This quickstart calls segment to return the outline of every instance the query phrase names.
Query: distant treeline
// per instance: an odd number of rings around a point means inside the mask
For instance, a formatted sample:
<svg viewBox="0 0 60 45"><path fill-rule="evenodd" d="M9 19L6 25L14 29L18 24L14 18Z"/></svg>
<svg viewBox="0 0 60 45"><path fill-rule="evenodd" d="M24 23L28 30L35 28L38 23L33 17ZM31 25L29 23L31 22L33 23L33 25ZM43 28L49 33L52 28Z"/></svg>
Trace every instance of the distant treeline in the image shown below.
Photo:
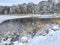
<svg viewBox="0 0 60 45"><path fill-rule="evenodd" d="M27 3L15 5L9 6L0 6L0 14L49 14L60 13L60 3L57 3L57 4L54 2L47 0L49 1L41 1L37 4L31 3L33 2L26 4Z"/></svg>

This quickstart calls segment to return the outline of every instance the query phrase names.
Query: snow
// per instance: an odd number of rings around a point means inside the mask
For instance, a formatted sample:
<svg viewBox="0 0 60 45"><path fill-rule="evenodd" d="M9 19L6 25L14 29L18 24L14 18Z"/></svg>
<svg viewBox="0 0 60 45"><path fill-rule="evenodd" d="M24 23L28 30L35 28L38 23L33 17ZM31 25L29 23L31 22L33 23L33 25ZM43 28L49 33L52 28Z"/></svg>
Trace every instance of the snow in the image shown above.
<svg viewBox="0 0 60 45"><path fill-rule="evenodd" d="M57 24L52 24L52 29L55 30L59 30L60 28L59 29L60 26Z"/></svg>
<svg viewBox="0 0 60 45"><path fill-rule="evenodd" d="M28 43L30 44L28 45L60 45L60 31L55 32L54 34L53 30L51 34L50 32L49 34L45 36L41 36L35 37L31 40L30 39Z"/></svg>
<svg viewBox="0 0 60 45"><path fill-rule="evenodd" d="M49 24L47 25L48 29L50 29L56 31L56 30L60 30L60 25L58 24Z"/></svg>
<svg viewBox="0 0 60 45"><path fill-rule="evenodd" d="M1 45L3 45L7 43L7 44L11 44L10 43L11 38L7 39L9 40L4 41L2 40L6 38L3 38L1 41Z"/></svg>
<svg viewBox="0 0 60 45"><path fill-rule="evenodd" d="M49 33L47 35L43 36L35 36L34 38L29 40L28 43L30 45L60 45L60 26L57 24L49 24L47 28L49 31Z"/></svg>
<svg viewBox="0 0 60 45"><path fill-rule="evenodd" d="M60 18L60 15L50 15L52 14L48 15L43 15L35 14L37 15L31 14L27 15L22 15L24 16L20 15L22 16L16 15L0 15L0 23L1 23L8 20L15 19L20 19L25 18L23 19L28 18L33 18L31 17L38 18L48 18L46 19L51 18Z"/></svg>
<svg viewBox="0 0 60 45"><path fill-rule="evenodd" d="M15 45L23 45L23 43L19 43L19 41L15 41L14 44Z"/></svg>
<svg viewBox="0 0 60 45"><path fill-rule="evenodd" d="M44 36L43 35L35 36L33 38L29 38L29 37L25 36L22 37L22 38L20 39L20 41L15 41L13 42L14 45L60 45L60 26L59 25L55 25L54 23L52 27L48 28L49 29L49 33ZM2 39L0 45L5 45L5 43L9 44L10 43L11 38L8 39L9 40L3 41ZM54 28L52 29L52 28ZM5 39L3 38L3 39ZM51 25L50 26L51 26ZM54 29L54 30L53 30Z"/></svg>
<svg viewBox="0 0 60 45"><path fill-rule="evenodd" d="M23 42L28 42L28 37L24 36L21 38L21 42L22 42L25 43Z"/></svg>

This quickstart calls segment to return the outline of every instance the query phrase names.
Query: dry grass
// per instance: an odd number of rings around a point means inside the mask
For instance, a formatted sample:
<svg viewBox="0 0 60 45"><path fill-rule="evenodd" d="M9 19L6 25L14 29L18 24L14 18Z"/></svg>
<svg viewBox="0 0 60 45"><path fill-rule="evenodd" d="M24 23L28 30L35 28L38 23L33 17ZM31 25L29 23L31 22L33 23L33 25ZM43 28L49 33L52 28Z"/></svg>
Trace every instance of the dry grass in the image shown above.
<svg viewBox="0 0 60 45"><path fill-rule="evenodd" d="M40 20L36 21L37 22L33 24L35 25L33 25L29 23L25 26L25 25L22 26L22 30L20 32L20 37L21 37L27 34L33 35L34 32L36 34L38 31L41 32L39 31L43 32L43 30L41 29L45 28L45 24L52 23L56 23L60 24L60 19L51 19L49 20L45 20L47 21L43 20L39 21ZM11 33L15 32L14 27L11 27L7 30L5 30L5 29L0 32L0 37L2 34L6 34L7 32L11 32Z"/></svg>
<svg viewBox="0 0 60 45"><path fill-rule="evenodd" d="M41 32L43 27L44 29L45 23L41 22L37 21L39 22L37 22L33 25L29 25L29 23L27 26L23 27L20 33L21 38L22 36L28 34L33 35L34 32L35 34L40 30Z"/></svg>
<svg viewBox="0 0 60 45"><path fill-rule="evenodd" d="M50 23L56 23L60 24L60 19L52 19L51 18Z"/></svg>
<svg viewBox="0 0 60 45"><path fill-rule="evenodd" d="M60 19L50 19L50 20L46 21L43 20L43 21L38 21L34 25L30 25L29 24L27 26L23 27L22 31L20 33L21 36L26 35L26 34L31 33L32 34L32 32L37 33L39 31L40 32L41 31L42 32L43 30L42 29L45 28L46 25L44 25L49 23L57 23L60 24ZM31 32L31 31L33 31Z"/></svg>

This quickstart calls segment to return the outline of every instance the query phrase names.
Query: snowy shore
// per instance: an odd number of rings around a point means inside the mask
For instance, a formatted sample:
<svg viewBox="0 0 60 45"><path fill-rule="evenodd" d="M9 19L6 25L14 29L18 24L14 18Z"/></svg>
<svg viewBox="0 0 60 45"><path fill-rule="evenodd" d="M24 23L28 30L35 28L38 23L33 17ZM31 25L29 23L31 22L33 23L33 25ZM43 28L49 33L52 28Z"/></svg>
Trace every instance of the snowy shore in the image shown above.
<svg viewBox="0 0 60 45"><path fill-rule="evenodd" d="M2 38L1 43L0 41L0 45L60 45L60 25L58 24L48 24L46 28L46 34L44 36L43 34L41 35L37 32L39 34L35 35L32 39L31 37L27 35L23 36L20 38L18 33L8 34L8 37L6 37Z"/></svg>

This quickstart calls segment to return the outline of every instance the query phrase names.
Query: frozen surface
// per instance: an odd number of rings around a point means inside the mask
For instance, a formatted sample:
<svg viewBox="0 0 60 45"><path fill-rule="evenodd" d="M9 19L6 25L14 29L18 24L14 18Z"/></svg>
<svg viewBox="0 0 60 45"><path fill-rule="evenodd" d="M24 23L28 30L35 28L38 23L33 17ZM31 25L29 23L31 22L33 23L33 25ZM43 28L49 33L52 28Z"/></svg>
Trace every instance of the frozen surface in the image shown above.
<svg viewBox="0 0 60 45"><path fill-rule="evenodd" d="M11 16L13 15L0 15L0 23L1 23L7 20L16 19L24 19L22 18L26 19L24 18L30 18L34 17L35 19L35 17L40 18L60 18L60 15L50 15L52 14L48 15L41 15L35 14L37 15L31 14L27 15L20 16L16 15Z"/></svg>

